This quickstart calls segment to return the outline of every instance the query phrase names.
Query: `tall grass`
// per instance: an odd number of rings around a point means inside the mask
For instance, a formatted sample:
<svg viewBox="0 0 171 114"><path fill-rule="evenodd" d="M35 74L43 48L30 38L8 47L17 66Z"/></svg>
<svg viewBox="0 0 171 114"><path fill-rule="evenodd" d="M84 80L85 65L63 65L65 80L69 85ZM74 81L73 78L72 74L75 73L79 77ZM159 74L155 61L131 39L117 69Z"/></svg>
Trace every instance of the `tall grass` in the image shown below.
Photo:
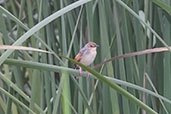
<svg viewBox="0 0 171 114"><path fill-rule="evenodd" d="M37 113L48 114L56 114L58 113L67 114L141 114L152 113L167 114L171 113L171 93L170 89L171 73L170 51L166 52L138 56L112 61L103 65L95 71L89 68L83 67L93 74L89 78L85 71L82 77L74 78L79 76L79 72L73 69L73 61L64 57L74 58L82 46L92 40L101 46L97 50L97 56L95 61L92 66L102 62L112 57L136 51L145 50L145 49L164 46L168 48L171 42L171 2L168 0L146 0L142 1L132 0L81 0L77 1L73 0L55 0L51 1L43 0L37 0L33 1L27 0L10 0L8 1L2 1L0 8L0 45L20 45L47 50L57 54L50 54L28 51L19 51L9 50L1 51L0 62L0 96L0 113L5 114ZM115 83L119 84L118 87ZM140 11L142 15L139 15ZM57 55L63 55L63 57Z"/></svg>

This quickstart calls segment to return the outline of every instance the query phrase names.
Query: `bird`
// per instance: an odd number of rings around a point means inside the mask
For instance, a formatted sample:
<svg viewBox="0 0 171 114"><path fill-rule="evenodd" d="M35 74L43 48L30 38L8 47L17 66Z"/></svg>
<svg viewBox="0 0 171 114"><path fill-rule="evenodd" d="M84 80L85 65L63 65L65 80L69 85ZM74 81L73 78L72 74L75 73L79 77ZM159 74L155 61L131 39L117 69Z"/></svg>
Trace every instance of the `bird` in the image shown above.
<svg viewBox="0 0 171 114"><path fill-rule="evenodd" d="M97 53L96 49L98 49L96 48L100 46L98 45L94 42L89 42L81 49L80 49L79 53L75 56L74 61L84 64L86 66L88 66L93 63L96 57ZM80 77L82 74L82 69L83 68L79 67ZM74 64L75 68L79 66L75 65ZM89 77L89 72L88 75Z"/></svg>

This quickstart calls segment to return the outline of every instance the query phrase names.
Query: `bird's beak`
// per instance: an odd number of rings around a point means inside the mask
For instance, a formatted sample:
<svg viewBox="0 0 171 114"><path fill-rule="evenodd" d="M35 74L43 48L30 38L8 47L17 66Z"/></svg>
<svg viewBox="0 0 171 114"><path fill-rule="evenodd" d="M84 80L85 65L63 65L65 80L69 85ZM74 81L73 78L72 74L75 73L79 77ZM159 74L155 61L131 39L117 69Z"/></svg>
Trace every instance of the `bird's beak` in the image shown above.
<svg viewBox="0 0 171 114"><path fill-rule="evenodd" d="M98 45L96 45L96 47L101 47Z"/></svg>

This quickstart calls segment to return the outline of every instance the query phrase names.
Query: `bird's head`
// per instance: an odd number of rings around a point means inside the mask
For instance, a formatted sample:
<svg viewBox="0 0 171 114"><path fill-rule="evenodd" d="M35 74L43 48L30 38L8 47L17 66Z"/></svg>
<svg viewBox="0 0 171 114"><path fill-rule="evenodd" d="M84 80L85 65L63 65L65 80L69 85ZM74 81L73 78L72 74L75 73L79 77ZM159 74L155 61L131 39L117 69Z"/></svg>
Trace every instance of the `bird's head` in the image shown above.
<svg viewBox="0 0 171 114"><path fill-rule="evenodd" d="M85 47L91 50L96 50L97 46L98 47L100 46L98 45L97 44L93 42L90 42L86 44Z"/></svg>

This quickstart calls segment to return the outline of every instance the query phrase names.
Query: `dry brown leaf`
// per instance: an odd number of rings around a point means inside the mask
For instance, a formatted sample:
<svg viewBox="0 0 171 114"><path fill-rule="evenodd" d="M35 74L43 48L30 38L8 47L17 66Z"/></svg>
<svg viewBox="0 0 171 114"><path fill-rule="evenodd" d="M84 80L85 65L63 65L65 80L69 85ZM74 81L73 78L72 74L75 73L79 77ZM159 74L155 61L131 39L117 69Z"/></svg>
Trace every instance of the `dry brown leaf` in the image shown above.
<svg viewBox="0 0 171 114"><path fill-rule="evenodd" d="M98 68L98 67L102 66L102 65L115 60L118 59L120 59L134 56L147 54L154 53L162 52L170 50L166 47L160 47L158 48L148 49L141 51L136 52L128 53L118 56L113 57L101 63L94 66L93 68ZM169 48L171 48L170 46Z"/></svg>

